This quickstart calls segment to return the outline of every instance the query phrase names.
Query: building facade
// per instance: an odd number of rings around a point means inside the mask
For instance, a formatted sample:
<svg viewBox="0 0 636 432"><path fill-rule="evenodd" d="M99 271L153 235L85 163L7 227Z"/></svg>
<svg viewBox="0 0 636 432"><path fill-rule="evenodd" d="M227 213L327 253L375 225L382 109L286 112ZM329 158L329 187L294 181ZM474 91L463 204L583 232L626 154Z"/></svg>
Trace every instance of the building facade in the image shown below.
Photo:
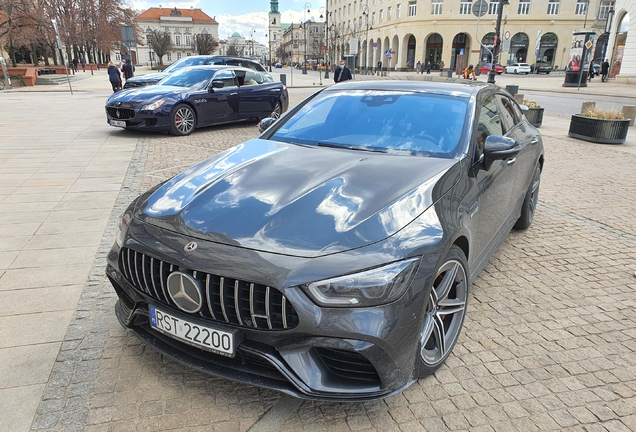
<svg viewBox="0 0 636 432"><path fill-rule="evenodd" d="M224 55L233 54L242 57L250 58L264 64L268 58L268 47L260 43L255 40L256 33L253 29L251 35L247 37L242 36L240 33L236 32L224 40L220 41L219 50L219 54Z"/></svg>
<svg viewBox="0 0 636 432"><path fill-rule="evenodd" d="M521 62L532 64L541 63L560 69L566 66L573 31L582 29L595 30L601 51L595 53L595 60L599 60L609 48L609 33L605 31L608 19L615 6L615 0L510 0L506 2L488 1L484 15L478 18L473 12L473 1L463 0L327 0L329 41L332 61L355 53L355 66L361 68L372 67L382 61L382 69L399 70L412 69L417 62L431 63L433 70L442 66L458 71L470 64L483 64L491 61L498 7L504 7L498 61L502 64ZM616 0L620 2L634 6L634 0Z"/></svg>
<svg viewBox="0 0 636 432"><path fill-rule="evenodd" d="M617 81L623 83L636 84L636 1L632 0L616 0L613 12L610 17L608 44L607 54L605 56L611 63L610 76L615 76Z"/></svg>
<svg viewBox="0 0 636 432"><path fill-rule="evenodd" d="M167 65L183 57L196 54L196 37L201 34L208 34L218 41L218 24L215 19L207 15L200 9L180 9L176 8L170 9L159 6L148 9L136 17L135 22L140 30L143 43L129 49L133 64L153 66L158 60L149 43L149 35L152 30L168 31L171 35L173 48L163 57L163 64ZM121 52L114 52L111 57L117 60L121 58Z"/></svg>
<svg viewBox="0 0 636 432"><path fill-rule="evenodd" d="M267 64L271 66L271 65L276 63L280 60L276 53L279 52L279 47L283 46L283 30L290 26L281 24L281 15L279 11L278 0L270 0L270 10L268 16L268 59Z"/></svg>
<svg viewBox="0 0 636 432"><path fill-rule="evenodd" d="M306 61L309 65L323 65L326 61L325 22L315 22L309 20L303 23L292 24L283 31L282 42L285 54L282 62L289 65L300 64Z"/></svg>

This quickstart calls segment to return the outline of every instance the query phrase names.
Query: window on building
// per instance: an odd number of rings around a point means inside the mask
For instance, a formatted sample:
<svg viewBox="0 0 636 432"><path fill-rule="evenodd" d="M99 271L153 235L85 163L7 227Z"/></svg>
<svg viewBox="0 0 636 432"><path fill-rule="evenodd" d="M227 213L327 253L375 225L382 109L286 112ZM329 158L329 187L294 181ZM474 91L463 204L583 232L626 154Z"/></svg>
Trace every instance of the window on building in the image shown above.
<svg viewBox="0 0 636 432"><path fill-rule="evenodd" d="M383 20L383 18L384 14L382 8L379 12L379 22L382 22Z"/></svg>
<svg viewBox="0 0 636 432"><path fill-rule="evenodd" d="M401 4L398 4L396 7L396 17L397 19L401 18Z"/></svg>
<svg viewBox="0 0 636 432"><path fill-rule="evenodd" d="M547 11L548 16L549 15L555 15L559 13L559 10L560 0L549 0Z"/></svg>
<svg viewBox="0 0 636 432"><path fill-rule="evenodd" d="M387 21L390 21L392 18L392 7L388 7L387 10Z"/></svg>
<svg viewBox="0 0 636 432"><path fill-rule="evenodd" d="M277 34L275 32L273 35L273 39L275 42Z"/></svg>
<svg viewBox="0 0 636 432"><path fill-rule="evenodd" d="M150 35L146 35L146 45L150 45L151 41L151 37Z"/></svg>
<svg viewBox="0 0 636 432"><path fill-rule="evenodd" d="M614 9L614 0L602 0L599 7L598 19L601 20L606 20L608 17L609 12Z"/></svg>
<svg viewBox="0 0 636 432"><path fill-rule="evenodd" d="M167 52L166 54L167 58L168 61L172 61L172 54L171 52Z"/></svg>
<svg viewBox="0 0 636 432"><path fill-rule="evenodd" d="M149 58L151 61L155 61L155 53L151 51L150 53L149 51Z"/></svg>
<svg viewBox="0 0 636 432"><path fill-rule="evenodd" d="M471 14L472 6L472 2L463 0L460 3L460 14L465 15Z"/></svg>
<svg viewBox="0 0 636 432"><path fill-rule="evenodd" d="M176 55L178 61L181 57L181 53L177 52Z"/></svg>
<svg viewBox="0 0 636 432"><path fill-rule="evenodd" d="M431 5L431 15L440 15L442 14L443 4L443 0L432 0Z"/></svg>
<svg viewBox="0 0 636 432"><path fill-rule="evenodd" d="M371 22L374 23L376 22L376 14L374 11L372 14L372 18Z"/></svg>
<svg viewBox="0 0 636 432"><path fill-rule="evenodd" d="M191 39L189 35L186 35L185 38L185 45L187 46L191 46Z"/></svg>
<svg viewBox="0 0 636 432"><path fill-rule="evenodd" d="M416 16L417 1L409 1L409 5L408 14L409 17Z"/></svg>
<svg viewBox="0 0 636 432"><path fill-rule="evenodd" d="M587 0L577 0L577 2L575 12L576 15L585 15L587 10Z"/></svg>
<svg viewBox="0 0 636 432"><path fill-rule="evenodd" d="M186 55L188 56L190 56L193 55L189 52L188 51Z"/></svg>
<svg viewBox="0 0 636 432"><path fill-rule="evenodd" d="M518 9L518 14L521 15L527 15L529 14L530 6L530 0L520 0L519 6Z"/></svg>
<svg viewBox="0 0 636 432"><path fill-rule="evenodd" d="M175 45L177 46L181 46L181 36L179 35L175 35Z"/></svg>
<svg viewBox="0 0 636 432"><path fill-rule="evenodd" d="M489 5L489 14L494 15L495 15L498 13L499 1L491 1Z"/></svg>
<svg viewBox="0 0 636 432"><path fill-rule="evenodd" d="M351 4L349 4L348 7L348 14L351 14Z"/></svg>
<svg viewBox="0 0 636 432"><path fill-rule="evenodd" d="M116 52L115 54L115 58L118 62L119 61L121 60L121 56L119 52Z"/></svg>

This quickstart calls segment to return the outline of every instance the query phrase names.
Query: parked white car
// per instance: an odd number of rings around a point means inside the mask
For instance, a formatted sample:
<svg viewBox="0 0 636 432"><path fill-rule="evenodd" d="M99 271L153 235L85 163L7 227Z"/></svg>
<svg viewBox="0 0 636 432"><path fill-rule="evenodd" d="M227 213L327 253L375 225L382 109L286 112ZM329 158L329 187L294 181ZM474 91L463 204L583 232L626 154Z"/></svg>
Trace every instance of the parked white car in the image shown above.
<svg viewBox="0 0 636 432"><path fill-rule="evenodd" d="M505 72L508 73L512 73L516 74L521 73L529 74L531 71L530 65L526 63L514 63L505 67Z"/></svg>

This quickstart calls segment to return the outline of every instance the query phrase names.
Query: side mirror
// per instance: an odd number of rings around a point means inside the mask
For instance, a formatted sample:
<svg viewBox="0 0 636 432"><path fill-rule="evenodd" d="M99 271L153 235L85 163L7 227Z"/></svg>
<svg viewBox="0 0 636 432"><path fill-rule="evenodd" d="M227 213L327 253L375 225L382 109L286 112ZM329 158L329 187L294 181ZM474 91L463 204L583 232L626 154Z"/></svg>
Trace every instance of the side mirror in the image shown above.
<svg viewBox="0 0 636 432"><path fill-rule="evenodd" d="M519 146L514 139L507 137L490 135L486 138L483 149L484 153L484 169L489 170L495 160L509 160L515 158L522 148Z"/></svg>
<svg viewBox="0 0 636 432"><path fill-rule="evenodd" d="M276 120L276 119L270 117L266 117L268 118L263 119L258 125L259 130L261 133L267 130Z"/></svg>
<svg viewBox="0 0 636 432"><path fill-rule="evenodd" d="M222 81L212 81L211 89L218 88L223 88L224 86L224 82Z"/></svg>

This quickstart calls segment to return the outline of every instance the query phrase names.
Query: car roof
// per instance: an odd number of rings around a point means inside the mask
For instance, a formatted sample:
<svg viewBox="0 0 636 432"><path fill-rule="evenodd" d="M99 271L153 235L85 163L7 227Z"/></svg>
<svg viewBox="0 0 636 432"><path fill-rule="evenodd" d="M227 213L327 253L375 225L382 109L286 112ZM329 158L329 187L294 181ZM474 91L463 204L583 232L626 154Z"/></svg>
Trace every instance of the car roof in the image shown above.
<svg viewBox="0 0 636 432"><path fill-rule="evenodd" d="M427 77L420 78L421 77L409 77L412 79L381 79L362 81L348 81L326 88L325 91L369 90L418 92L453 95L467 98L483 89L487 88L498 89L498 87L484 82L476 81L469 81L459 78Z"/></svg>
<svg viewBox="0 0 636 432"><path fill-rule="evenodd" d="M194 66L189 66L182 69L180 71L201 70L209 70L213 71L229 69L233 70L237 70L249 72L263 73L250 68L240 66L226 65L192 65Z"/></svg>

